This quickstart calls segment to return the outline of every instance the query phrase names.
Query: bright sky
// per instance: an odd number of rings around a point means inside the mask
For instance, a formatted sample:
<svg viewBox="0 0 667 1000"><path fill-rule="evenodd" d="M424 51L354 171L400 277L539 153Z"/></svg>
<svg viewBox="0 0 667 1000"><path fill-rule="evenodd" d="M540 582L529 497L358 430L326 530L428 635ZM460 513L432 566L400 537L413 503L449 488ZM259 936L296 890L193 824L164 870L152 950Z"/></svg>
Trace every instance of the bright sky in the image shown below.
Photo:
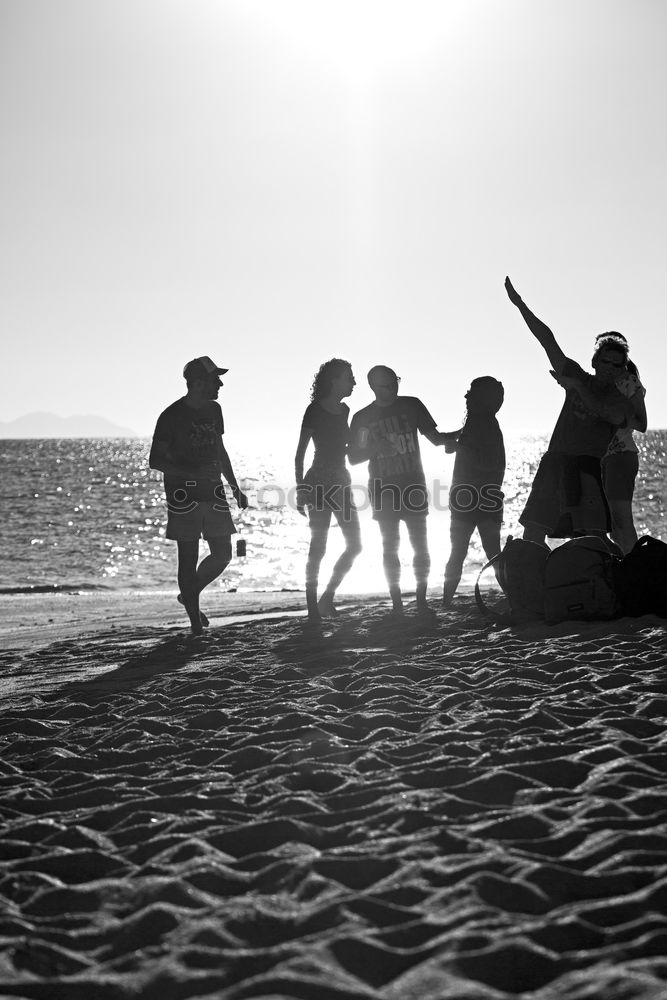
<svg viewBox="0 0 667 1000"><path fill-rule="evenodd" d="M230 370L221 397L231 451L255 434L269 450L293 454L313 372L331 355L351 360L359 384L349 402L353 411L371 401L364 374L375 363L388 364L402 376L401 392L422 397L443 430L460 426L470 379L492 373L506 385L502 427L550 430L562 401L545 357L504 294L507 272L534 311L551 326L566 352L588 366L595 333L614 328L625 332L646 386L650 427L667 427L667 339L660 328L667 313L667 107L667 4L662 0L89 0L0 0L0 320L3 333L0 420L8 420L33 410L97 414L149 434L159 411L183 393L182 366L189 358L205 353Z"/></svg>

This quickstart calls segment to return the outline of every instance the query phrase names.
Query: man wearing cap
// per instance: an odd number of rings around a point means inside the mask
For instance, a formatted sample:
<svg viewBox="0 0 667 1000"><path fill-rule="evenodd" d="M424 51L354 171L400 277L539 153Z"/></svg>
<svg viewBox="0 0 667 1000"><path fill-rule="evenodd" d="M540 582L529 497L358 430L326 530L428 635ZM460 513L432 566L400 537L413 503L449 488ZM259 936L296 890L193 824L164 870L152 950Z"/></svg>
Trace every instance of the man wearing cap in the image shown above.
<svg viewBox="0 0 667 1000"><path fill-rule="evenodd" d="M239 487L223 442L224 425L221 408L216 401L222 384L220 376L228 371L219 367L206 355L186 363L183 372L188 392L162 412L157 421L149 458L150 467L163 473L168 512L166 537L177 541L179 600L187 611L193 632L199 634L208 621L199 609L199 595L207 585L221 574L232 558L231 537L235 530L221 477L229 484L239 508L247 508L247 498ZM198 564L200 537L207 541L211 553Z"/></svg>

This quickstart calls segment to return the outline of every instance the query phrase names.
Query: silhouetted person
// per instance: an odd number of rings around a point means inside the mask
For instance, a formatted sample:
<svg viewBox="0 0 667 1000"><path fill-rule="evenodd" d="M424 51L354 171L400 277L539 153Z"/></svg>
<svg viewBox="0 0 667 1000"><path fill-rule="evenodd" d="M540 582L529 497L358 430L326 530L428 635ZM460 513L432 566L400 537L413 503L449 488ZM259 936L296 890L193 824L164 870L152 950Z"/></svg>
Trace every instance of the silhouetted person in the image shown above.
<svg viewBox="0 0 667 1000"><path fill-rule="evenodd" d="M436 445L444 444L445 436L437 432L435 421L421 401L415 397L398 395L399 378L391 368L379 364L368 372L368 381L376 400L354 415L351 423L348 456L352 464L369 461L369 492L374 518L378 523L382 536L384 569L394 612L402 612L399 549L401 519L405 522L414 553L413 564L416 582L416 607L421 611L427 608L426 595L430 563L427 538L426 516L428 512L428 497L420 454L419 433Z"/></svg>
<svg viewBox="0 0 667 1000"><path fill-rule="evenodd" d="M633 430L645 431L648 424L644 400L645 390L639 378L637 367L628 357L628 346L626 338L616 331L610 331L596 336L593 364L604 349L613 348L625 358L624 366L617 369L614 383L616 387L629 402L632 412L626 423L615 430L601 463L603 488L610 512L611 526L611 537L624 554L630 551L638 539L633 518L632 504L635 483L638 470L638 449L633 436ZM581 388L581 382L574 380L573 385L575 392Z"/></svg>
<svg viewBox="0 0 667 1000"><path fill-rule="evenodd" d="M503 437L496 415L504 400L504 387L495 378L484 376L473 380L465 396L467 409L466 419L462 429L447 436L446 451L456 451L449 498L451 551L446 565L443 592L443 606L449 606L460 581L464 562L473 532L477 529L488 560L500 551L500 532L503 516L503 497L502 486L505 470L505 453Z"/></svg>
<svg viewBox="0 0 667 1000"><path fill-rule="evenodd" d="M605 536L611 527L608 507L602 487L601 463L615 430L630 418L632 409L628 401L615 387L614 381L625 364L624 353L616 346L605 346L595 353L592 362L595 374L591 375L563 353L550 329L532 313L506 277L505 286L510 300L517 306L530 330L544 349L554 370L554 377L566 390L566 397L547 449L539 465L526 506L519 520L524 526L524 538L543 543L546 537L569 537L588 534Z"/></svg>
<svg viewBox="0 0 667 1000"><path fill-rule="evenodd" d="M616 332L601 333L596 339L596 353L605 347L616 346L625 352L626 361L624 369L620 369L615 381L616 388L628 399L633 412L625 425L617 428L602 460L602 475L604 490L610 510L612 528L611 538L625 554L631 550L637 540L637 533L634 525L632 504L639 463L638 449L634 440L633 431L645 432L647 428L647 417L645 403L645 389L641 382L636 364L629 359L627 339L621 334Z"/></svg>
<svg viewBox="0 0 667 1000"><path fill-rule="evenodd" d="M335 614L334 597L336 591L361 549L359 518L352 498L349 472L346 466L349 407L341 400L351 394L356 383L349 362L339 359L332 359L322 364L315 376L311 393L311 402L305 411L295 458L295 474L297 486L297 509L303 514L308 511L311 538L306 568L306 597L309 621L314 622ZM319 601L317 591L320 566L325 553L332 513L336 519L342 531L346 547L334 566L331 577ZM312 466L304 476L304 460L307 448L311 440L315 446Z"/></svg>
<svg viewBox="0 0 667 1000"><path fill-rule="evenodd" d="M168 512L166 537L177 541L179 600L184 606L194 633L200 633L208 621L199 609L199 595L204 588L221 574L232 558L231 536L236 530L232 520L221 477L226 479L240 509L247 508L247 498L239 487L223 442L224 425L221 408L216 401L222 384L220 376L228 370L217 367L209 357L203 356L188 362L182 371L187 384L187 393L161 413L156 424L149 460L150 467L163 473ZM211 553L198 564L199 541L203 536Z"/></svg>

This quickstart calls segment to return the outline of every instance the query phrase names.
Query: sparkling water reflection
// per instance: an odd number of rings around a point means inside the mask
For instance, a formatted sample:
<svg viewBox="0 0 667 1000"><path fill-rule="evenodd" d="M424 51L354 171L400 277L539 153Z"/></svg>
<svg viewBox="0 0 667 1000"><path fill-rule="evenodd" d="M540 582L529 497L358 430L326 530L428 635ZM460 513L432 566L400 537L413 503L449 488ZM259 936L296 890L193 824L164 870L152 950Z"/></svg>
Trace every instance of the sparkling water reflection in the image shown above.
<svg viewBox="0 0 667 1000"><path fill-rule="evenodd" d="M0 444L4 473L1 490L5 527L0 544L3 566L3 589L50 585L76 588L175 589L175 545L164 538L165 511L160 477L147 467L149 442L142 439L1 440ZM278 476L272 461L233 457L235 469L251 499L251 508L233 515L241 536L247 539L248 557L234 560L217 586L224 590L266 590L301 589L309 536L306 520L284 501L292 483ZM665 537L664 477L667 447L666 431L651 431L640 437L640 471L635 498L635 515L638 532ZM546 441L543 436L506 436L508 465L505 483L506 505L504 536L518 531L518 518ZM433 584L440 580L448 552L449 515L446 511L446 489L454 458L434 449L424 450L425 468L435 496L445 501L428 518ZM360 592L384 589L378 531L366 509L362 514L364 550L347 579L346 589ZM341 548L340 532L334 525L321 577L325 578ZM475 535L466 567L468 577L482 565L483 553ZM406 590L412 586L409 544L401 547L406 570ZM355 481L363 487L365 473L357 466Z"/></svg>

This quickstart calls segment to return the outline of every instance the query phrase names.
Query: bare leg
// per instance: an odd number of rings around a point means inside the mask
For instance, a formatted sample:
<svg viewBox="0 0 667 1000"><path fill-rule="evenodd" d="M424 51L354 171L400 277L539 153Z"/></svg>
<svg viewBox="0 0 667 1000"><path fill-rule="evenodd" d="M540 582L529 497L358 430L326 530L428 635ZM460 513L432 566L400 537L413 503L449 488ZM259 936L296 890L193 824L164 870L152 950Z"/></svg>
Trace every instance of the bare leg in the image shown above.
<svg viewBox="0 0 667 1000"><path fill-rule="evenodd" d="M488 519L483 519L478 526L478 529L487 560L491 559L501 551L501 522ZM498 579L498 568L496 563L493 568Z"/></svg>
<svg viewBox="0 0 667 1000"><path fill-rule="evenodd" d="M325 553L332 511L328 507L322 510L311 508L309 512L309 519L311 534L311 538L306 566L306 597L308 616L310 621L320 622L321 617L317 601L317 591L320 566Z"/></svg>
<svg viewBox="0 0 667 1000"><path fill-rule="evenodd" d="M362 549L359 519L355 508L335 511L336 519L344 536L346 547L334 566L331 577L324 592L318 604L318 608L322 616L331 616L335 614L335 608L333 602L334 595L344 577L350 569L355 559Z"/></svg>
<svg viewBox="0 0 667 1000"><path fill-rule="evenodd" d="M382 535L383 555L383 567L394 611L401 613L403 608L400 584L401 567L398 553L400 538L400 521L396 519L380 519L378 523Z"/></svg>
<svg viewBox="0 0 667 1000"><path fill-rule="evenodd" d="M230 535L206 539L211 553L203 559L197 568L197 587L200 594L207 585L220 576L231 560L232 556L232 548Z"/></svg>
<svg viewBox="0 0 667 1000"><path fill-rule="evenodd" d="M478 526L481 541L487 560L498 554L501 549L501 522L489 519L482 519Z"/></svg>
<svg viewBox="0 0 667 1000"><path fill-rule="evenodd" d="M232 552L231 540L229 536L221 536L207 539L210 554L201 561L196 570L196 582L197 596L199 596L206 586L218 577L224 570L231 560ZM200 608L199 613L202 626L206 627L209 623L208 619ZM177 596L180 603L185 604L182 593Z"/></svg>
<svg viewBox="0 0 667 1000"><path fill-rule="evenodd" d="M609 508L612 527L610 534L612 539L625 555L635 546L637 539L637 533L634 525L632 503L639 462L637 453L621 452L606 456L602 461L602 470L603 486Z"/></svg>
<svg viewBox="0 0 667 1000"><path fill-rule="evenodd" d="M546 530L544 527L533 522L529 522L524 526L523 539L545 545L546 543Z"/></svg>
<svg viewBox="0 0 667 1000"><path fill-rule="evenodd" d="M190 620L192 632L199 635L202 631L202 626L199 608L199 591L197 585L197 563L199 548L199 540L178 541L178 582L183 604Z"/></svg>
<svg viewBox="0 0 667 1000"><path fill-rule="evenodd" d="M633 522L632 500L626 500L608 499L612 524L611 537L625 555L634 547L638 536Z"/></svg>
<svg viewBox="0 0 667 1000"><path fill-rule="evenodd" d="M430 566L430 556L428 548L427 527L427 520L426 516L419 515L406 518L406 524L409 536L413 549L413 567L416 583L416 602L418 610L423 610L427 609L426 596Z"/></svg>
<svg viewBox="0 0 667 1000"><path fill-rule="evenodd" d="M210 623L208 618L205 614L200 607L200 620L203 627L208 627ZM183 598L181 592L177 596L178 601L183 607L184 603Z"/></svg>
<svg viewBox="0 0 667 1000"><path fill-rule="evenodd" d="M472 518L468 519L452 516L450 523L450 533L451 549L449 558L446 565L443 592L443 604L446 608L450 605L461 578L463 566L471 538L475 528L475 523Z"/></svg>

